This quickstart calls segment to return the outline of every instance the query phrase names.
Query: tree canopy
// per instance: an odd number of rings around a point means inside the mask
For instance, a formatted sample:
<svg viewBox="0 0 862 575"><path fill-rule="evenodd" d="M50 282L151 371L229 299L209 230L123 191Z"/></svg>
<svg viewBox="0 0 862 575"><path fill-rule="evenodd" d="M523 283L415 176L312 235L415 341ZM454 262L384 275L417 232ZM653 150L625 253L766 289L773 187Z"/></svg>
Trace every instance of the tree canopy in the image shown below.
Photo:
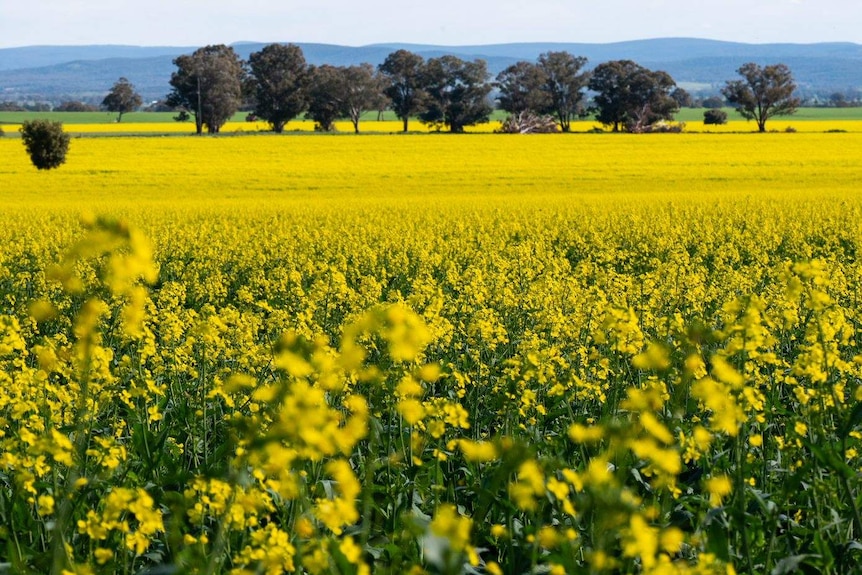
<svg viewBox="0 0 862 575"><path fill-rule="evenodd" d="M310 79L310 72L301 48L292 44L271 44L250 55L249 60L252 90L255 96L254 112L259 117L268 122L275 133L281 133L288 122L302 113L308 104L308 90Z"/></svg>
<svg viewBox="0 0 862 575"><path fill-rule="evenodd" d="M309 104L306 116L316 122L315 130L328 132L334 130L334 121L343 116L342 100L344 89L344 77L340 69L335 66L325 64L311 69L311 80L309 88Z"/></svg>
<svg viewBox="0 0 862 575"><path fill-rule="evenodd" d="M420 118L424 123L439 127L446 125L452 133L462 133L466 126L487 122L493 109L487 99L492 88L488 80L489 76L485 61L480 59L468 62L451 55L428 59L422 74L422 85L426 96Z"/></svg>
<svg viewBox="0 0 862 575"><path fill-rule="evenodd" d="M205 126L208 133L218 133L220 129L238 109L242 99L242 87L245 73L242 61L233 48L223 45L210 45L197 50L192 54L178 57L172 62L178 67L171 77L170 84L173 89L167 99L169 105L183 108L195 116L197 134L201 134Z"/></svg>
<svg viewBox="0 0 862 575"><path fill-rule="evenodd" d="M614 132L622 131L639 132L648 130L656 122L673 119L673 114L679 110L679 105L671 95L676 85L672 78L666 72L649 70L629 60L617 60L601 64L594 69L588 85L589 89L596 93L594 100L597 120L603 124L612 126Z"/></svg>
<svg viewBox="0 0 862 575"><path fill-rule="evenodd" d="M389 54L384 61L378 68L386 82L384 93L389 99L391 103L391 108L403 123L403 131L407 133L409 118L420 110L424 94L421 85L424 59L417 54L401 49Z"/></svg>
<svg viewBox="0 0 862 575"><path fill-rule="evenodd" d="M121 77L112 87L109 93L102 101L102 107L111 112L118 113L117 122L121 122L123 114L131 112L140 107L142 103L142 99L128 79Z"/></svg>
<svg viewBox="0 0 862 575"><path fill-rule="evenodd" d="M793 96L796 86L789 68L783 64L769 65L762 67L755 63L746 63L736 71L743 79L728 81L721 92L731 105L746 119L756 121L759 132L766 132L766 121L773 116L794 114L801 102Z"/></svg>
<svg viewBox="0 0 862 575"><path fill-rule="evenodd" d="M20 129L22 141L33 164L38 170L48 170L56 168L65 163L70 141L70 135L64 132L62 123L43 119L24 121Z"/></svg>
<svg viewBox="0 0 862 575"><path fill-rule="evenodd" d="M555 116L563 132L569 132L571 120L583 111L583 102L584 90L588 84L589 74L581 72L588 60L583 57L577 57L567 52L547 52L539 56L538 67L544 73L545 79L543 89L549 99L545 108L538 111Z"/></svg>
<svg viewBox="0 0 862 575"><path fill-rule="evenodd" d="M342 69L343 80L342 85L343 92L342 97L342 113L352 121L355 133L359 133L359 124L362 114L367 111L384 109L387 101L383 93L385 80L379 75L372 65L366 63L347 67Z"/></svg>
<svg viewBox="0 0 862 575"><path fill-rule="evenodd" d="M497 75L495 84L499 92L497 99L499 108L509 113L513 116L517 116L524 112L532 112L536 114L549 107L550 103L550 98L547 92L543 89L548 79L544 70L534 63L526 61L520 61L507 67Z"/></svg>

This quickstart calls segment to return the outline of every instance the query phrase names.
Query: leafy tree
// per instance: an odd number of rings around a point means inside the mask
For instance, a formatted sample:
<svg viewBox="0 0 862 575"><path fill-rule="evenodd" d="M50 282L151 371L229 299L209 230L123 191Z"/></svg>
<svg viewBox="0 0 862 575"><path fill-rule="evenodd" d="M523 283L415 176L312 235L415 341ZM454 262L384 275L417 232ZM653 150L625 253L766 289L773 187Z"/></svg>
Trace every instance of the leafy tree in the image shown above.
<svg viewBox="0 0 862 575"><path fill-rule="evenodd" d="M721 125L727 123L727 113L721 109L714 108L704 111L704 125Z"/></svg>
<svg viewBox="0 0 862 575"><path fill-rule="evenodd" d="M342 95L341 102L342 114L350 119L354 127L355 133L359 133L359 124L362 114L371 110L378 110L384 107L386 98L383 93L385 80L377 73L372 65L365 63L359 65L346 67L341 69L342 79Z"/></svg>
<svg viewBox="0 0 862 575"><path fill-rule="evenodd" d="M670 95L676 102L679 108L683 108L684 107L689 108L694 107L694 100L689 92L679 86L671 91Z"/></svg>
<svg viewBox="0 0 862 575"><path fill-rule="evenodd" d="M656 122L672 120L674 113L680 108L670 93L675 87L675 82L666 72L649 70L629 60L617 60L601 64L594 69L589 84L589 89L597 93L594 98L597 120L606 125L612 125L614 133L623 130L634 132L645 131Z"/></svg>
<svg viewBox="0 0 862 575"><path fill-rule="evenodd" d="M79 101L63 101L53 110L60 112L91 112L98 111L98 108L92 105Z"/></svg>
<svg viewBox="0 0 862 575"><path fill-rule="evenodd" d="M583 104L584 90L588 84L589 74L581 72L587 61L585 57L576 57L566 51L542 53L538 59L538 66L545 76L543 89L549 100L544 107L539 109L539 112L555 116L563 132L569 132L571 120L583 111Z"/></svg>
<svg viewBox="0 0 862 575"><path fill-rule="evenodd" d="M789 68L783 64L768 65L762 68L755 63L746 63L737 70L742 80L728 81L721 92L744 118L756 121L760 132L765 132L766 121L773 116L789 115L794 113L802 102L793 96L796 86Z"/></svg>
<svg viewBox="0 0 862 575"><path fill-rule="evenodd" d="M328 132L334 130L334 121L343 116L343 106L344 74L340 68L327 64L311 68L311 79L309 89L309 104L306 116L316 122L315 130Z"/></svg>
<svg viewBox="0 0 862 575"><path fill-rule="evenodd" d="M421 56L406 50L397 50L396 52L390 53L378 68L386 82L383 92L391 102L391 107L397 117L403 121L403 131L407 133L409 117L420 111L423 98L423 93L421 85L424 60Z"/></svg>
<svg viewBox="0 0 862 575"><path fill-rule="evenodd" d="M423 71L423 89L427 95L420 118L424 123L439 126L446 125L452 133L460 133L464 131L464 126L488 122L492 108L486 99L492 88L487 80L489 76L485 61L478 59L467 63L456 56L447 55L428 60Z"/></svg>
<svg viewBox="0 0 862 575"><path fill-rule="evenodd" d="M69 135L64 132L62 123L48 120L30 120L23 123L20 129L23 142L34 166L40 170L46 170L56 168L65 163L70 141Z"/></svg>
<svg viewBox="0 0 862 575"><path fill-rule="evenodd" d="M721 108L725 105L725 101L723 97L719 96L711 96L702 100L701 105L706 108L714 109Z"/></svg>
<svg viewBox="0 0 862 575"><path fill-rule="evenodd" d="M27 109L15 102L5 101L0 101L0 111L6 111L15 112L24 111Z"/></svg>
<svg viewBox="0 0 862 575"><path fill-rule="evenodd" d="M142 105L142 97L135 91L134 87L125 77L121 77L113 86L108 94L102 101L102 107L109 111L118 113L117 122L121 122L123 114L133 111Z"/></svg>
<svg viewBox="0 0 862 575"><path fill-rule="evenodd" d="M497 75L495 84L499 91L497 99L500 109L510 113L513 117L525 112L531 112L536 113L547 108L551 105L551 100L547 92L543 89L548 79L544 70L536 64L525 61L520 61L507 67Z"/></svg>
<svg viewBox="0 0 862 575"><path fill-rule="evenodd" d="M208 133L218 133L220 129L238 109L242 98L242 87L245 74L241 59L232 48L224 45L210 45L199 49L190 55L184 55L172 60L177 69L171 76L170 84L173 89L167 99L170 106L184 108L195 117L197 134L201 134L205 126Z"/></svg>
<svg viewBox="0 0 862 575"><path fill-rule="evenodd" d="M295 45L271 44L259 51L251 54L249 58L249 67L251 72L253 91L256 97L254 111L257 116L265 120L271 125L274 132L281 133L287 123L305 110L308 103L308 88L310 80L310 71L301 48Z"/></svg>

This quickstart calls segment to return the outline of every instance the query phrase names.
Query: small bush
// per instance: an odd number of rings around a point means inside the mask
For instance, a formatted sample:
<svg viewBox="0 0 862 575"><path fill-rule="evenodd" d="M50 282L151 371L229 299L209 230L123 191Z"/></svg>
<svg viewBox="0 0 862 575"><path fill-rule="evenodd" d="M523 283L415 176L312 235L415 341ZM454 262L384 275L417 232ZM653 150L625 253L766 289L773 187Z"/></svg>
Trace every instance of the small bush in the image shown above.
<svg viewBox="0 0 862 575"><path fill-rule="evenodd" d="M709 109L704 112L704 125L722 125L727 123L727 114L725 111L718 109Z"/></svg>
<svg viewBox="0 0 862 575"><path fill-rule="evenodd" d="M797 129L795 127L791 126L787 126L784 131L786 132L784 133L796 133L797 131Z"/></svg>
<svg viewBox="0 0 862 575"><path fill-rule="evenodd" d="M62 123L48 120L32 120L23 122L21 129L22 139L33 164L37 169L44 170L56 168L65 162L70 140L70 136L63 131Z"/></svg>

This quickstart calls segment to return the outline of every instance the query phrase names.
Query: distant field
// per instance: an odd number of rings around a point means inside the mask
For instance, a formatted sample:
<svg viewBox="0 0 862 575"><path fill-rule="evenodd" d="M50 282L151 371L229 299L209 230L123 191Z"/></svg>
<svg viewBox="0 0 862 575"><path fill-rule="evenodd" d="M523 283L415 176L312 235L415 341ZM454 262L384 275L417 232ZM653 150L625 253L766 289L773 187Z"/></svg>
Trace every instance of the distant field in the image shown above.
<svg viewBox="0 0 862 575"><path fill-rule="evenodd" d="M127 130L111 129L110 132L151 132L160 130L133 128L129 125L150 124L164 124L176 126L165 131L174 132L195 131L193 122L177 123L173 118L176 114L172 112L140 112L125 114L120 125L116 121L116 114L104 112L0 112L0 126L6 125L7 134L17 129L17 125L27 120L43 118L62 122L69 125L105 125L130 126ZM835 121L862 121L862 107L858 108L802 108L793 116L777 119L781 122ZM676 116L676 120L690 124L689 128L695 128L694 124L702 124L704 108L684 108ZM382 126L376 124L378 117L377 112L369 112L362 118L367 131L400 131L400 125ZM228 131L238 131L240 125L245 124L246 112L237 112L230 121L234 128ZM592 127L596 122L591 118L576 123L574 131L584 131ZM388 111L383 113L382 120L386 122L398 122L395 113ZM744 121L732 108L725 108L731 123L735 120ZM504 119L507 114L496 110L491 117L491 124ZM425 131L417 119L411 122L411 129ZM293 126L300 126L301 130L304 123L299 119L288 124L288 130ZM342 131L352 131L348 122L343 122L344 128L338 127ZM735 127L733 131L747 131L746 127ZM249 127L242 131L256 131L259 129ZM477 131L489 131L481 128ZM247 126L254 126L253 122Z"/></svg>

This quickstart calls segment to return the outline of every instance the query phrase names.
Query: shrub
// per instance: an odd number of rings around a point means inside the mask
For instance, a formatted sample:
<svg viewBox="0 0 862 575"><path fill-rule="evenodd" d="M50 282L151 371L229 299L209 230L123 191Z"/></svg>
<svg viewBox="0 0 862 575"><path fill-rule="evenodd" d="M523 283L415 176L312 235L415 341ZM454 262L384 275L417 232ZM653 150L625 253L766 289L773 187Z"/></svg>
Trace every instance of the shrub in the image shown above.
<svg viewBox="0 0 862 575"><path fill-rule="evenodd" d="M727 124L727 113L720 109L709 109L704 112L704 124L708 125L712 124L717 125Z"/></svg>
<svg viewBox="0 0 862 575"><path fill-rule="evenodd" d="M41 170L57 168L65 162L70 140L70 136L63 131L62 123L48 120L33 120L24 122L20 130L23 142L34 166Z"/></svg>

